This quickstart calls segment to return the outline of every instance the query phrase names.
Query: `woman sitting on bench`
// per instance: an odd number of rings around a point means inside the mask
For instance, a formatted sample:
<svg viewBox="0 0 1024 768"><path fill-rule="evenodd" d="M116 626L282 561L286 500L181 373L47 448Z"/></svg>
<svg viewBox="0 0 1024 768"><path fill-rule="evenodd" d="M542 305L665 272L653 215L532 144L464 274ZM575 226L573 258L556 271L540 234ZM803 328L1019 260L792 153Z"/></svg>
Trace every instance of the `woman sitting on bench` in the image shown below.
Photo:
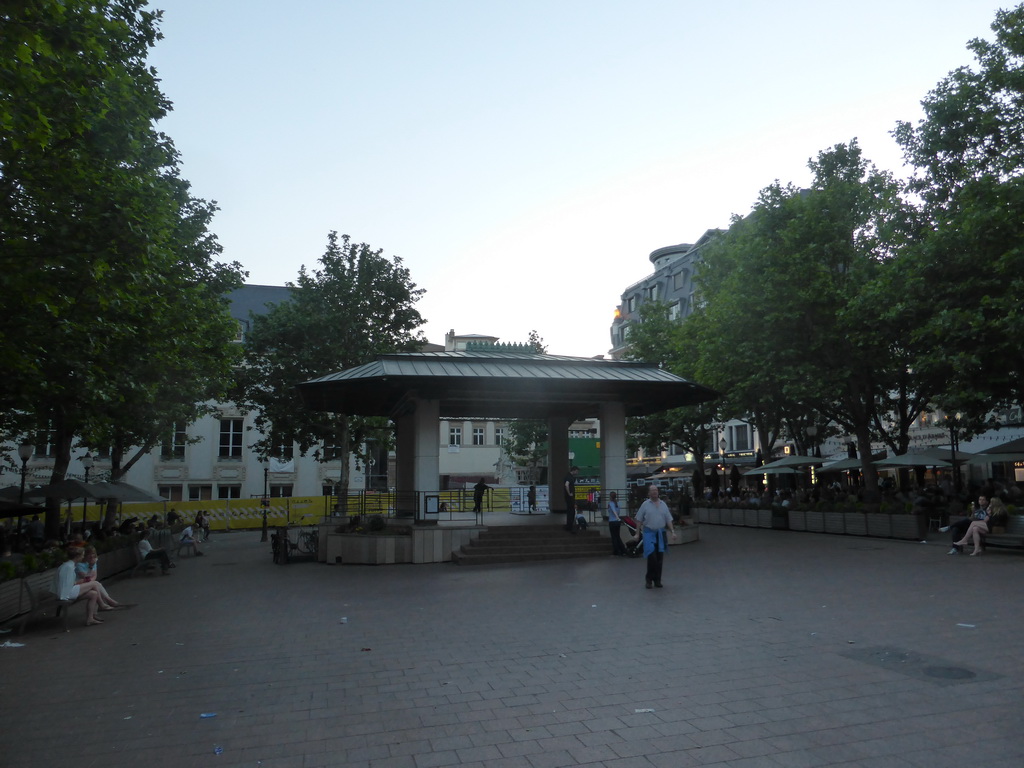
<svg viewBox="0 0 1024 768"><path fill-rule="evenodd" d="M995 497L990 500L989 506L985 513L985 518L973 520L961 540L954 543L954 547L963 547L973 538L974 550L970 556L981 556L983 549L984 538L995 526L1005 526L1008 515L1008 510L1000 498Z"/></svg>
<svg viewBox="0 0 1024 768"><path fill-rule="evenodd" d="M60 566L56 575L55 592L60 601L70 603L82 598L87 599L86 616L86 626L90 626L104 623L96 615L101 589L99 582L93 581L82 584L75 584L75 566L82 561L84 556L84 548L76 546L68 546L67 551L69 559Z"/></svg>
<svg viewBox="0 0 1024 768"><path fill-rule="evenodd" d="M118 602L111 597L105 588L98 580L97 568L98 555L94 546L85 546L84 551L84 560L75 564L76 583L80 586L86 583L94 583L98 584L99 600L99 611L108 611L130 606Z"/></svg>

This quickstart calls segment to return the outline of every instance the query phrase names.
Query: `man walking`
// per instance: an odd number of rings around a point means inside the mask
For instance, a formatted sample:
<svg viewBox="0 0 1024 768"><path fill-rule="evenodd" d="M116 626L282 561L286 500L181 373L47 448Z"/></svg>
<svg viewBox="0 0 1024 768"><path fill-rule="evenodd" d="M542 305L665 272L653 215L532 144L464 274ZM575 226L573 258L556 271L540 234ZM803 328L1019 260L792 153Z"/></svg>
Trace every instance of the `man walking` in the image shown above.
<svg viewBox="0 0 1024 768"><path fill-rule="evenodd" d="M675 538L672 517L668 507L659 497L658 487L653 484L649 486L648 499L644 501L639 510L636 518L638 530L634 540L642 537L644 554L647 564L645 588L662 587L662 572L664 553L668 543L665 534L666 527L674 541Z"/></svg>

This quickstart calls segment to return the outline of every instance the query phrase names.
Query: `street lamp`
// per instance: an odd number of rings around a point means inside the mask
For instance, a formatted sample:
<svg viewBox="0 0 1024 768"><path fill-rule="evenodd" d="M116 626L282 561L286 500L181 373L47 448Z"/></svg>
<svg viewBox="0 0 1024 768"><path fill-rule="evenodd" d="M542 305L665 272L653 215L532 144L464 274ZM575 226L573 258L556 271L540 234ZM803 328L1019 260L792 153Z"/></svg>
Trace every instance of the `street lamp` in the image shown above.
<svg viewBox="0 0 1024 768"><path fill-rule="evenodd" d="M34 446L31 444L23 443L18 446L18 455L22 462L21 471L21 483L19 501L20 504L24 504L24 500L28 461L34 453Z"/></svg>
<svg viewBox="0 0 1024 768"><path fill-rule="evenodd" d="M84 470L84 482L88 485L90 472L94 464L94 459L88 451L81 459L81 464ZM86 517L86 512L88 500L85 496L83 499L82 537L85 537Z"/></svg>
<svg viewBox="0 0 1024 768"><path fill-rule="evenodd" d="M818 430L815 424L810 424L805 430L810 443L810 449L808 453L811 457L816 455L816 442L815 440ZM810 475L812 487L816 482L816 464L810 464Z"/></svg>
<svg viewBox="0 0 1024 768"><path fill-rule="evenodd" d="M949 430L950 436L951 457L954 491L959 495L962 485L960 471L957 461L957 452L959 444L959 438L957 432L957 424L962 418L962 413L957 412L951 419L950 414L945 414L944 418ZM942 423L937 414L933 420L936 425Z"/></svg>
<svg viewBox="0 0 1024 768"><path fill-rule="evenodd" d="M269 503L268 493L269 473L269 458L267 464L264 468L264 485L263 496L261 500L262 514L262 527L261 542L268 542L268 519L267 515Z"/></svg>

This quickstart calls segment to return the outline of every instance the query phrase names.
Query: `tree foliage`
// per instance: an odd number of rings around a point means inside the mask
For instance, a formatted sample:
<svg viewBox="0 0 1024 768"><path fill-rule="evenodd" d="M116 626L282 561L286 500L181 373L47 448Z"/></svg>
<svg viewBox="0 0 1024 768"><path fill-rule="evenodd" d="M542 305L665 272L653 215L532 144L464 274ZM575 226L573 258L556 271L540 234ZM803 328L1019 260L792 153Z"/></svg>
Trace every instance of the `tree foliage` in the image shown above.
<svg viewBox="0 0 1024 768"><path fill-rule="evenodd" d="M260 456L272 456L276 445L296 442L302 455L312 450L320 460L342 459L342 485L347 487L348 445L358 445L369 430L382 430L382 422L307 410L296 389L299 383L337 371L362 365L387 352L414 351L425 341L418 329L424 322L415 305L424 291L416 286L400 258L390 259L364 243L356 244L332 231L328 235L326 252L320 257L318 268L309 273L303 265L296 282L288 284L292 291L291 300L272 306L267 314L254 316L245 344L245 365L241 373L237 402L255 412L255 423L264 435L253 444ZM329 456L318 451L322 443L336 448Z"/></svg>
<svg viewBox="0 0 1024 768"><path fill-rule="evenodd" d="M962 67L950 73L922 100L925 116L916 126L901 122L894 133L908 161L918 169L911 187L923 197L926 226L905 264L906 301L902 307L911 342L919 352L919 371L946 384L936 399L945 410L965 412L976 421L995 406L1024 399L1024 354L1019 343L1024 325L1024 118L1024 5L996 14L993 41L974 39L967 45L977 59L975 67Z"/></svg>
<svg viewBox="0 0 1024 768"><path fill-rule="evenodd" d="M220 247L206 229L215 206L190 196L188 183L178 174L178 155L170 139L156 130L155 123L171 109L146 58L158 38L159 13L146 11L143 0L31 0L3 10L0 44L0 286L8 302L0 323L0 363L6 372L0 384L2 427L7 434L26 435L39 428L52 428L56 447L53 481L65 477L74 437L136 445L151 444L170 422L195 412L195 399L221 392L232 357L230 343L235 334L222 293L241 282L240 269L215 262Z"/></svg>
<svg viewBox="0 0 1024 768"><path fill-rule="evenodd" d="M700 352L693 331L693 317L681 324L669 319L668 307L659 301L640 306L640 322L631 327L627 357L654 365L690 380L696 380ZM693 455L700 475L704 474L704 456L712 441L716 424L720 419L718 404L715 401L677 408L643 417L635 417L628 420L627 431L633 448L641 448L649 455L657 454L670 444L676 444Z"/></svg>

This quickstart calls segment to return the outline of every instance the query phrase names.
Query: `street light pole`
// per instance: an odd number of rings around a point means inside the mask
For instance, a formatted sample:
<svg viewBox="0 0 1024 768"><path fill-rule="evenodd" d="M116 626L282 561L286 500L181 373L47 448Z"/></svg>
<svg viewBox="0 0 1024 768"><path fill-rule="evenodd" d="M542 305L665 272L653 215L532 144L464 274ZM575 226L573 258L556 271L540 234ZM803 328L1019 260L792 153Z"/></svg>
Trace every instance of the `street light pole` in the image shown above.
<svg viewBox="0 0 1024 768"><path fill-rule="evenodd" d="M81 464L84 470L84 482L88 485L90 472L94 464L94 460L91 454L88 451L81 460ZM83 497L82 537L85 537L86 519L86 512L88 500L87 497Z"/></svg>
<svg viewBox="0 0 1024 768"><path fill-rule="evenodd" d="M27 469L27 462L34 453L34 448L33 444L23 443L18 445L18 454L22 464L21 468L19 504L19 507L23 507L24 503ZM18 521L18 525L16 533L20 544L20 538L22 531L22 515L19 509Z"/></svg>
<svg viewBox="0 0 1024 768"><path fill-rule="evenodd" d="M269 503L268 493L269 473L269 458L268 463L264 468L264 485L263 496L261 500L262 514L262 527L261 542L268 542L268 519L267 515Z"/></svg>
<svg viewBox="0 0 1024 768"><path fill-rule="evenodd" d="M23 443L18 446L18 454L22 464L21 469L21 481L19 503L23 505L24 501L27 471L27 463L35 451L32 444Z"/></svg>

